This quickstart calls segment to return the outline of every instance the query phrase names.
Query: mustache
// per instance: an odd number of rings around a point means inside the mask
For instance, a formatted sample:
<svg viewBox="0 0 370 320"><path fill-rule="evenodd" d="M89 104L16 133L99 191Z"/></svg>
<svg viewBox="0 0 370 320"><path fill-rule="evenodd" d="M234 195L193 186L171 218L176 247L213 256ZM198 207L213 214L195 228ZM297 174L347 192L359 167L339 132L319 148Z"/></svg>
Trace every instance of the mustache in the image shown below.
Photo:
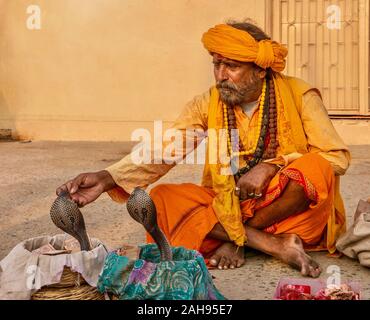
<svg viewBox="0 0 370 320"><path fill-rule="evenodd" d="M239 91L239 88L234 84L226 82L217 82L216 84L216 88L219 89L228 89L234 91Z"/></svg>

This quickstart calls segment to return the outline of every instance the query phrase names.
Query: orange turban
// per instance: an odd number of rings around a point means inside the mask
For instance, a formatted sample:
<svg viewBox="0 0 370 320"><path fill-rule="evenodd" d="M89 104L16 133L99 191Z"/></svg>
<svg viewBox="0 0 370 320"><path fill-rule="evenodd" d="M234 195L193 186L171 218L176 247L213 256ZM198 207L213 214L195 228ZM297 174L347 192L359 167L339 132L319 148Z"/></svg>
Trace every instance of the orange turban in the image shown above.
<svg viewBox="0 0 370 320"><path fill-rule="evenodd" d="M245 62L252 62L264 69L269 68L270 67L273 71L280 72L284 70L285 66L285 58L288 52L287 48L276 42L271 40L265 40L257 41L247 32L225 24L219 24L209 30L203 34L202 41L205 48L210 52L219 54L230 59Z"/></svg>

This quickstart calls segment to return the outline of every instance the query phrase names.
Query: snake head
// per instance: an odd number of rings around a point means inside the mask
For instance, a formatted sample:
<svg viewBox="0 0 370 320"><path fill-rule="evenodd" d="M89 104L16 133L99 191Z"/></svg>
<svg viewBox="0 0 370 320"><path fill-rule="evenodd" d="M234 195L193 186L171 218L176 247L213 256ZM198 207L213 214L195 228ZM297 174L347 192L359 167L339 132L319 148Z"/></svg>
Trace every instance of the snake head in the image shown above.
<svg viewBox="0 0 370 320"><path fill-rule="evenodd" d="M50 215L53 222L56 226L72 236L78 240L81 246L81 250L87 250L91 250L87 236L85 224L83 216L78 207L76 203L72 201L68 192L62 192L57 198L52 205L50 211Z"/></svg>
<svg viewBox="0 0 370 320"><path fill-rule="evenodd" d="M149 195L143 190L137 187L131 194L127 202L126 206L129 213L132 218L143 225L146 230L150 232L154 228L156 227L157 223L156 208L154 203Z"/></svg>
<svg viewBox="0 0 370 320"><path fill-rule="evenodd" d="M143 225L147 232L149 233L156 243L160 251L161 261L168 261L172 260L172 251L168 240L159 227L157 223L157 217L156 208L154 203L150 196L143 190L139 188L135 188L131 194L127 202L127 209L132 218Z"/></svg>

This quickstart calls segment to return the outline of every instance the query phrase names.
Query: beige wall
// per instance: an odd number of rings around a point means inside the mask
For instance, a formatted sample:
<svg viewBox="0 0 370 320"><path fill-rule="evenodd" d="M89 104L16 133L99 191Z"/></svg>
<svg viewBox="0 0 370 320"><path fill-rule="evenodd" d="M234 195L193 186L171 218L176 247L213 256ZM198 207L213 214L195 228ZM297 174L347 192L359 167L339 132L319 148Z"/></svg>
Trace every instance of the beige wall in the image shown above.
<svg viewBox="0 0 370 320"><path fill-rule="evenodd" d="M208 28L229 18L240 19L251 17L261 26L265 26L265 5L263 0L67 0L60 1L40 0L0 0L0 128L10 128L21 138L43 140L130 140L131 131L139 127L152 128L152 120L172 121L187 101L205 90L213 83L211 61L200 41L201 36ZM28 30L26 26L26 7L32 4L40 5L42 22L41 30Z"/></svg>

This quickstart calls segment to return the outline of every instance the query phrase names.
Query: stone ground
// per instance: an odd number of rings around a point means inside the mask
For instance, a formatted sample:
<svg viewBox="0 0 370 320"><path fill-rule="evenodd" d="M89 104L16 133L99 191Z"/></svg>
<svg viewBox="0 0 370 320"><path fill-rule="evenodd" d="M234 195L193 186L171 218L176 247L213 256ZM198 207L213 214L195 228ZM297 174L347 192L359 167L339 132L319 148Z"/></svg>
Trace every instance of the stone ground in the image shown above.
<svg viewBox="0 0 370 320"><path fill-rule="evenodd" d="M22 240L42 235L52 235L60 232L53 224L49 217L50 207L55 198L55 188L81 172L100 170L122 158L129 150L128 143L92 142L41 142L0 142L0 259L4 258L11 249ZM242 268L233 270L211 270L216 285L228 299L271 299L280 277L300 277L299 272L271 257L255 252L248 252L247 262ZM105 194L94 203L82 209L89 234L105 242L110 249L126 244L136 245L145 242L145 235L142 227L129 217L125 207L114 202ZM370 145L351 147L353 159L351 167L342 179L341 188L347 211L348 225L352 223L354 213L359 199L367 199L370 195ZM326 279L330 274L326 273L327 266L336 265L340 267L342 280L359 280L362 286L363 298L370 299L370 270L363 267L357 262L346 257L332 258L322 252L311 254L321 264L323 271L321 278ZM178 165L157 183L166 182L178 183L185 182L200 183L202 166Z"/></svg>

